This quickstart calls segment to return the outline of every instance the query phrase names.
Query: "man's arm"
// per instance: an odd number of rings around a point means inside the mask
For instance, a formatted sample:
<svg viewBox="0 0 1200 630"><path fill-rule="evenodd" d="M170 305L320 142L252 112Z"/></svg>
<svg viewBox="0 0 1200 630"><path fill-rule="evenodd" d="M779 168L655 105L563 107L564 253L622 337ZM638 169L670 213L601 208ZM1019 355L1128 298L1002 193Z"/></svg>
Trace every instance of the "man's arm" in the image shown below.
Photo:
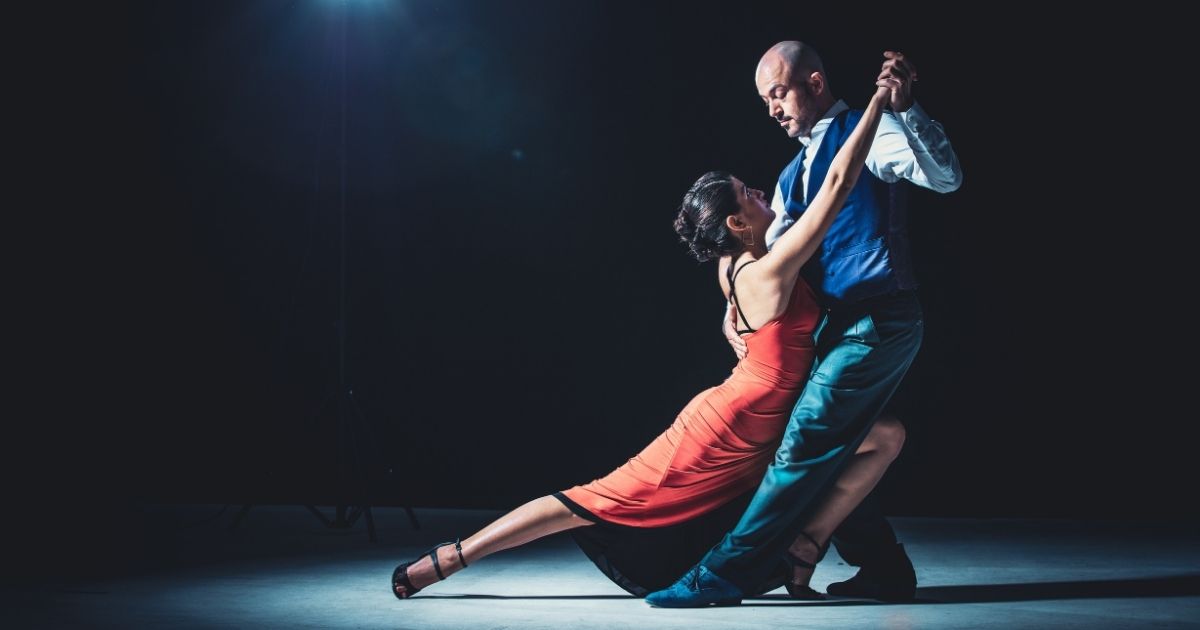
<svg viewBox="0 0 1200 630"><path fill-rule="evenodd" d="M916 71L902 53L886 51L880 77L890 76L900 81L900 87L893 92L890 104L893 112L886 115L881 121L872 151L867 160L867 168L879 178L891 182L906 179L917 185L939 192L952 192L961 186L962 175L958 160L941 125L931 119L915 101L912 95L912 85L917 79Z"/></svg>
<svg viewBox="0 0 1200 630"><path fill-rule="evenodd" d="M941 193L953 192L961 186L962 174L958 159L941 125L930 117L915 102L909 109L899 114L888 112L881 121L872 151L867 160L867 168L883 181L893 182L905 179L919 186Z"/></svg>

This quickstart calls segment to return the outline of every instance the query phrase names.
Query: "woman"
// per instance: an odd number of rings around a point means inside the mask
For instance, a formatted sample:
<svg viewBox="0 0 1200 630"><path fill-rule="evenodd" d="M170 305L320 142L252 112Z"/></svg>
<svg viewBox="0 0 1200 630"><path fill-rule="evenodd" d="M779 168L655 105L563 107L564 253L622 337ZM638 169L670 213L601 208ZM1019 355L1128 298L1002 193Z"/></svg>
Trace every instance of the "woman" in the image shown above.
<svg viewBox="0 0 1200 630"><path fill-rule="evenodd" d="M667 586L685 571L734 524L763 476L810 370L814 354L812 334L820 315L813 293L798 274L815 251L858 178L890 92L900 86L896 79L884 76L854 132L839 151L820 190L804 213L768 253L762 237L774 217L761 192L726 174L713 172L702 176L686 194L675 223L676 230L699 261L721 258L720 286L737 313L749 351L725 382L696 396L663 434L627 463L602 479L531 501L495 521L466 540L440 544L413 561L398 565L392 575L393 594L403 599L490 554L570 529L580 546L613 581L638 597ZM879 419L807 522L760 593L784 585L794 597L820 596L806 585L835 528L877 483L903 444L903 427L893 419Z"/></svg>

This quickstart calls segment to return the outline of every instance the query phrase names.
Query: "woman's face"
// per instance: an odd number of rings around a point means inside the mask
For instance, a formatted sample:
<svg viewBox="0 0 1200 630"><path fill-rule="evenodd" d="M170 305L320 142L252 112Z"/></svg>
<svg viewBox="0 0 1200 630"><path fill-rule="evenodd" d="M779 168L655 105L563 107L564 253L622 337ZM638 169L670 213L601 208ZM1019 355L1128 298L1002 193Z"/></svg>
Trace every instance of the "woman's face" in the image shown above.
<svg viewBox="0 0 1200 630"><path fill-rule="evenodd" d="M751 188L738 178L731 176L732 184L734 188L740 210L739 215L740 219L752 228L754 239L758 242L763 242L766 231L775 217L775 212L771 209L763 191Z"/></svg>

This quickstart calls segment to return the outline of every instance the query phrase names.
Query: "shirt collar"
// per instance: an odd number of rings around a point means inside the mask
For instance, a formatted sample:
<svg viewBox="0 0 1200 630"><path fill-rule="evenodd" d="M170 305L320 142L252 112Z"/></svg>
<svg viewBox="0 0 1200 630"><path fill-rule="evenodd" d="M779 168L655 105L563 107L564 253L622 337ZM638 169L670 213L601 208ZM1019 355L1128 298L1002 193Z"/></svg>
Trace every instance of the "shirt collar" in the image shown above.
<svg viewBox="0 0 1200 630"><path fill-rule="evenodd" d="M814 136L820 137L829 125L834 117L849 108L847 104L842 100L838 100L814 125L809 135L799 137L799 141L806 147L810 146Z"/></svg>

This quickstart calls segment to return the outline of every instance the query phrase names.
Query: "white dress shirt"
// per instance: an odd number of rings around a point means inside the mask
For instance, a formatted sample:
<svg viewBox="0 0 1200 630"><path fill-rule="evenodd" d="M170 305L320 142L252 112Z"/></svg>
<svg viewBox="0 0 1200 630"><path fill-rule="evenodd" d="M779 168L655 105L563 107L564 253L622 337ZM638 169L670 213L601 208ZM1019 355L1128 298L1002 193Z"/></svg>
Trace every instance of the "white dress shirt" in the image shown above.
<svg viewBox="0 0 1200 630"><path fill-rule="evenodd" d="M883 113L874 141L866 158L866 167L872 174L889 183L905 179L919 186L938 192L952 192L961 185L962 175L958 160L941 125L929 117L916 102L907 110L899 114L889 111ZM800 184L807 204L808 178L810 167L822 139L833 118L849 108L844 101L839 100L813 127L810 136L798 138L807 148L803 161ZM783 192L777 181L771 204L775 217L766 234L768 249L795 221L786 212Z"/></svg>

